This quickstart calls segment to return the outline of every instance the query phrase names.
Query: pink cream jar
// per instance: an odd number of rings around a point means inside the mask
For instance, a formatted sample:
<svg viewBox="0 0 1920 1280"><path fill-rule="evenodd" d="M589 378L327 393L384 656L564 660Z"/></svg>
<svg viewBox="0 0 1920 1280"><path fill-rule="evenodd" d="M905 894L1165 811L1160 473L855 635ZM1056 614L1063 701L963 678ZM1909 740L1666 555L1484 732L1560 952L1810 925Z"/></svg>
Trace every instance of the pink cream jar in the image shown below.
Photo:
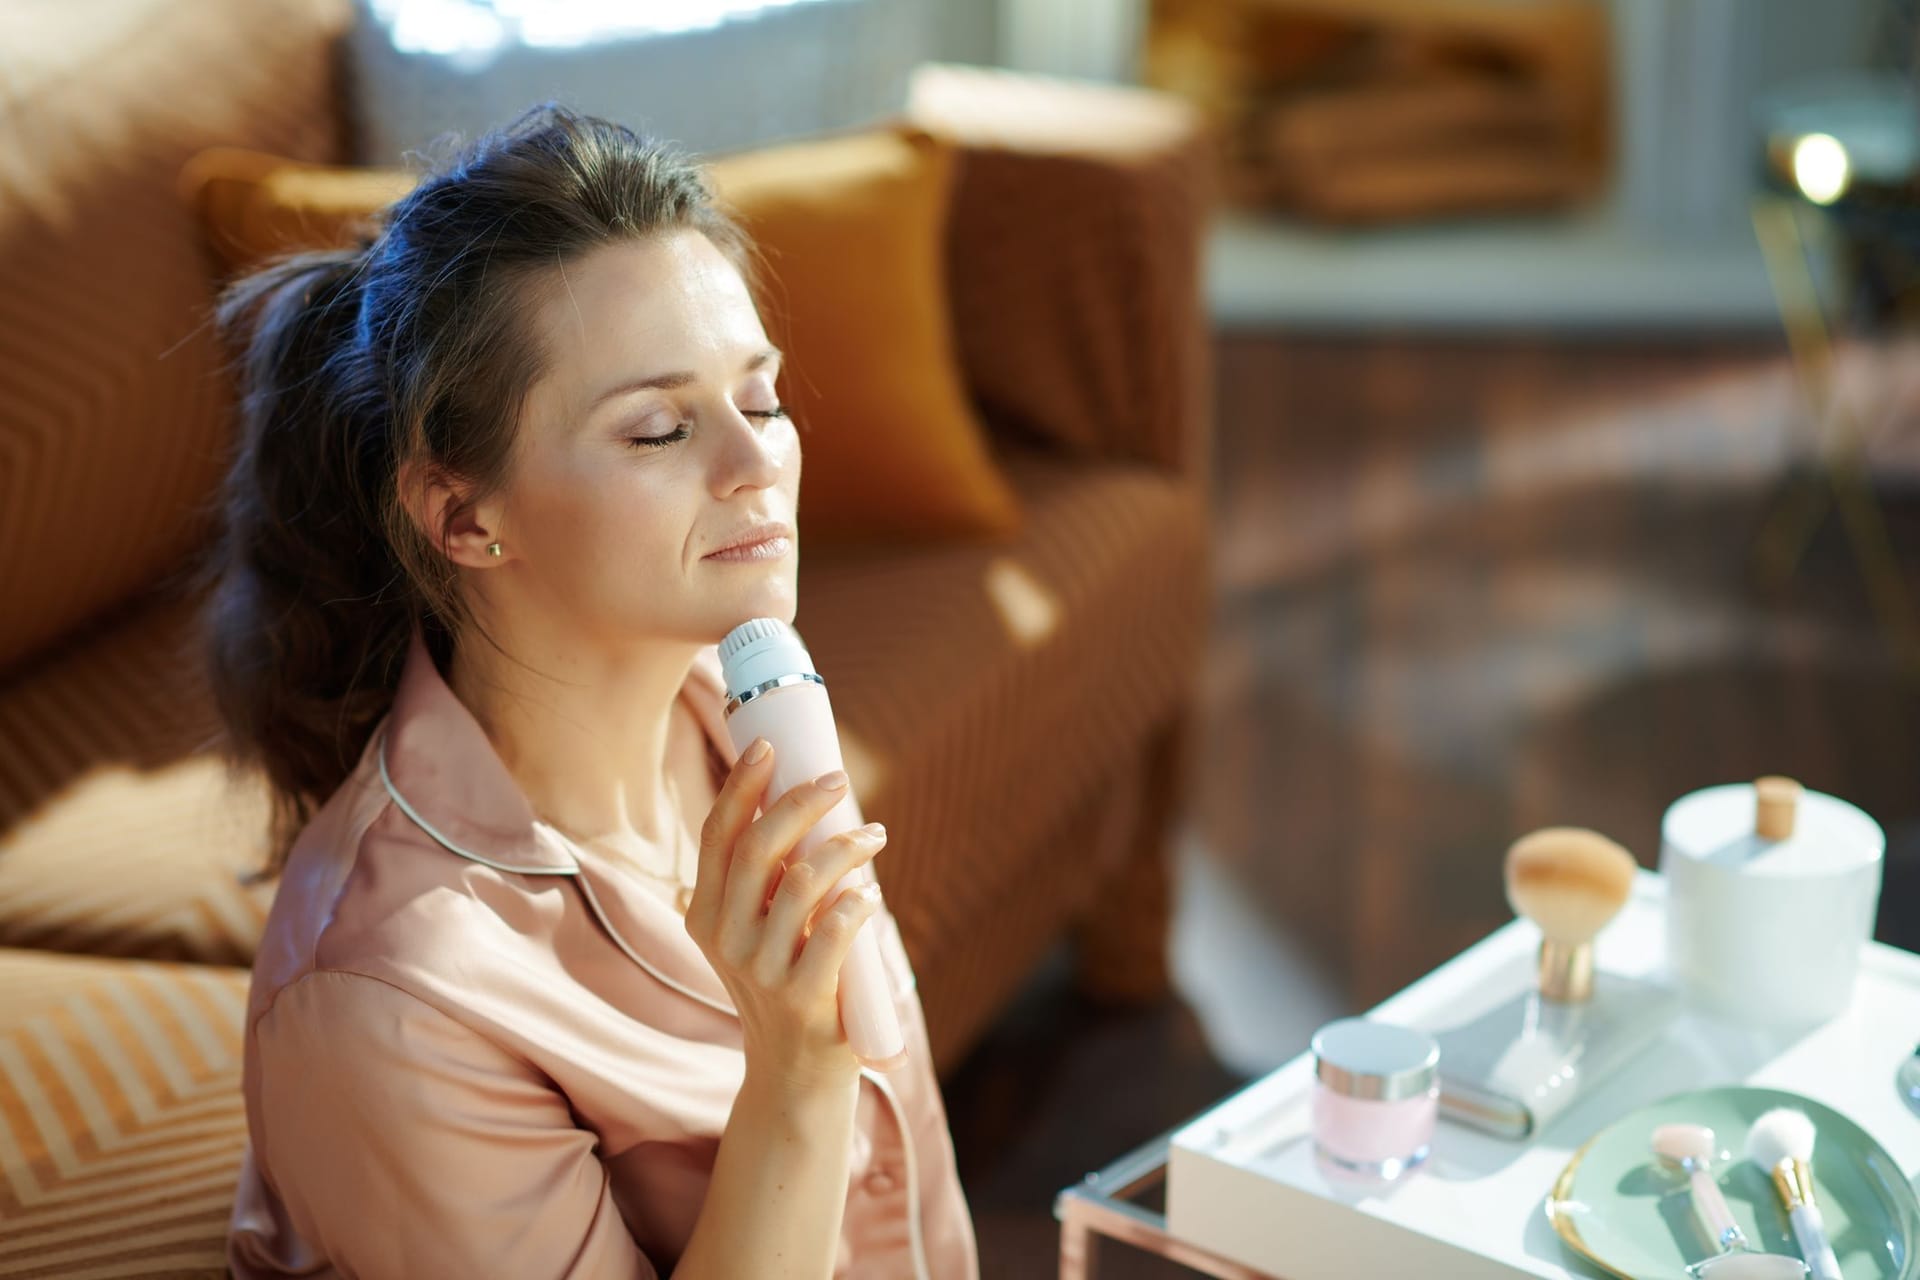
<svg viewBox="0 0 1920 1280"><path fill-rule="evenodd" d="M1438 1106L1438 1043L1425 1031L1359 1018L1347 1018L1325 1025L1312 1039L1315 1076L1310 1112L1316 1152L1345 1171L1392 1180L1421 1165L1431 1150Z"/></svg>

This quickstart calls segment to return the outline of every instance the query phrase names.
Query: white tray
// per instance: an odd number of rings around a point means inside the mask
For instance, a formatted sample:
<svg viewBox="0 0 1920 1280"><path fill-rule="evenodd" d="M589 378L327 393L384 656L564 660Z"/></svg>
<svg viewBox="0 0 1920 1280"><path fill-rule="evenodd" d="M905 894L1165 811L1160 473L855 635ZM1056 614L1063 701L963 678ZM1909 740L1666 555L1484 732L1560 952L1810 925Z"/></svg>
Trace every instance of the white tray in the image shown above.
<svg viewBox="0 0 1920 1280"><path fill-rule="evenodd" d="M1811 1033L1766 1032L1738 1026L1699 1010L1687 1010L1634 1065L1598 1083L1525 1143L1502 1139L1441 1119L1433 1154L1424 1170L1385 1190L1329 1182L1313 1159L1308 1124L1311 1055L1302 1054L1172 1133L1168 1155L1165 1226L1174 1238L1285 1280L1350 1280L1357 1276L1486 1277L1590 1277L1602 1274L1566 1251L1545 1215L1545 1196L1575 1149L1615 1117L1675 1092L1706 1086L1743 1083L1798 1092L1847 1114L1884 1146L1911 1180L1920 1172L1920 1122L1895 1091L1895 1072L1920 1039L1920 956L1875 943L1866 946L1851 1009ZM1371 1016L1414 1025L1444 1026L1490 985L1507 986L1531 971L1540 935L1527 921L1515 921L1373 1010ZM1597 964L1606 971L1664 978L1661 876L1641 870L1628 906L1597 940Z"/></svg>

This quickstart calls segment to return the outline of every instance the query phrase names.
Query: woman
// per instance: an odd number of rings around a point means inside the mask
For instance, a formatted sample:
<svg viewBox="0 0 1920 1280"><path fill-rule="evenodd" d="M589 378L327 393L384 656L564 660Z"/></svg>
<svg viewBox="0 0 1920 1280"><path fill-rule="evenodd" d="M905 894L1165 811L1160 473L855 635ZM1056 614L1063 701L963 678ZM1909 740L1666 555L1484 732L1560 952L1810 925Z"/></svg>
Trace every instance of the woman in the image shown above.
<svg viewBox="0 0 1920 1280"><path fill-rule="evenodd" d="M794 615L800 442L774 391L780 360L755 313L751 247L686 157L617 125L546 103L469 145L392 206L363 248L284 257L231 286L216 319L241 356L242 425L204 578L212 674L234 764L264 771L273 788L276 894L253 970L243 1064L249 1140L228 1242L235 1276L926 1277L973 1280L978 1261L910 967L892 917L874 896L831 887L879 853L884 833L848 832L783 868L797 841L840 797L844 774L766 796L772 752L735 754L725 729L716 641L744 618ZM887 1076L860 1067L837 1021L837 969L863 922L881 937L912 1062Z"/></svg>

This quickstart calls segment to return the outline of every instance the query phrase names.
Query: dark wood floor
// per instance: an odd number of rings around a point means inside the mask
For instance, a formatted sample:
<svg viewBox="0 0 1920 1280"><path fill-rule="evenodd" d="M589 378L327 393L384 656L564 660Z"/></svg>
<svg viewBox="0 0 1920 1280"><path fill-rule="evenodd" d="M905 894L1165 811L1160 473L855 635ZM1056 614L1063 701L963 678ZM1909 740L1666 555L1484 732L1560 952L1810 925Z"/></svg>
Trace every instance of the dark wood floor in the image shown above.
<svg viewBox="0 0 1920 1280"><path fill-rule="evenodd" d="M1920 950L1920 684L1879 616L1839 516L1828 514L1790 579L1759 571L1755 549L1797 491L1789 482L1818 450L1803 398L1780 341L1321 338L1279 334L1217 343L1216 596L1204 744L1186 822L1221 869L1330 974L1349 1010L1363 1010L1509 919L1498 871L1507 844L1537 826L1566 823L1600 828L1655 866L1663 808L1698 787L1780 771L1861 805L1887 828L1890 846L1878 936ZM1182 998L1155 1009L1100 1011L1073 994L1058 954L947 1086L948 1112L989 1278L1054 1276L1058 1189L1209 1105L1244 1080L1209 1050L1209 1030ZM1911 462L1920 428L1911 350L1853 350L1842 381L1875 445L1879 500L1913 589L1920 589L1920 485ZM1102 1256L1107 1280L1193 1274L1112 1246Z"/></svg>

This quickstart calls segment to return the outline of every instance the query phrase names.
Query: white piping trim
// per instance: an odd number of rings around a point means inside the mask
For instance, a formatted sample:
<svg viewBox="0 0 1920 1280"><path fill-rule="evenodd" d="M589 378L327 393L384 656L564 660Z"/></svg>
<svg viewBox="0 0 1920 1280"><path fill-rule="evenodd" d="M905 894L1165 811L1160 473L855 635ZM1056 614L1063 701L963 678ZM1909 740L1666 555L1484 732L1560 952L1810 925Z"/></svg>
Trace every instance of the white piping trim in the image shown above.
<svg viewBox="0 0 1920 1280"><path fill-rule="evenodd" d="M608 919L592 888L590 880L583 876L577 882L602 925L613 938L617 946L635 962L665 985L719 1012L738 1019L737 1011L681 984L658 970L632 950L625 940Z"/></svg>
<svg viewBox="0 0 1920 1280"><path fill-rule="evenodd" d="M417 825L435 840L450 850L469 859L500 870L521 874L545 874L578 875L578 867L564 868L532 868L513 866L492 860L459 846L425 820L399 793L392 782L387 768L385 748L386 736L383 730L378 750L378 762L382 780L389 794L401 810Z"/></svg>
<svg viewBox="0 0 1920 1280"><path fill-rule="evenodd" d="M483 857L459 846L429 824L400 794L388 774L385 751L386 736L383 728L378 748L378 761L382 781L392 799L405 815L436 841L454 853L496 869L521 874L557 874L574 876L596 917L625 954L664 985L737 1020L739 1012L685 986L656 969L634 951L609 920L591 886L591 881L576 868L532 869L509 866ZM884 1074L863 1066L859 1073L877 1087L888 1104L901 1135L907 1175L909 1208L909 1235L915 1270L915 1280L931 1280L923 1243L917 1163L911 1128L904 1108Z"/></svg>
<svg viewBox="0 0 1920 1280"><path fill-rule="evenodd" d="M904 1109L884 1075L870 1068L863 1067L860 1073L875 1084L891 1106L902 1134L908 1185L910 1242L914 1263L916 1280L931 1280L923 1240L917 1164L912 1135L906 1119Z"/></svg>

